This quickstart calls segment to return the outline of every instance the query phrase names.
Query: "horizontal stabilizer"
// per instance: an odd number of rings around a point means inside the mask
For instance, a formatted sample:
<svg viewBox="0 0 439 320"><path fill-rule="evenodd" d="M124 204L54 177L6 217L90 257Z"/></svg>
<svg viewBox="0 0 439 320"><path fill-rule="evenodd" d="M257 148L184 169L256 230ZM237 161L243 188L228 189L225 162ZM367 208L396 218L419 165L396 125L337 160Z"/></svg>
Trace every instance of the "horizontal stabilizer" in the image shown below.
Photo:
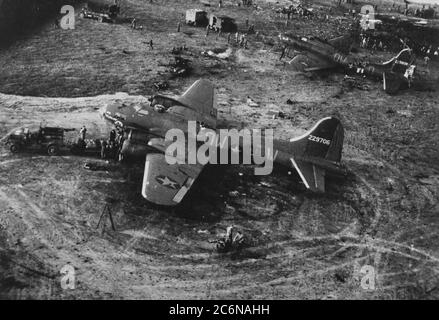
<svg viewBox="0 0 439 320"><path fill-rule="evenodd" d="M311 163L298 160L291 158L292 165L296 170L305 186L312 191L317 192L325 192L325 170Z"/></svg>

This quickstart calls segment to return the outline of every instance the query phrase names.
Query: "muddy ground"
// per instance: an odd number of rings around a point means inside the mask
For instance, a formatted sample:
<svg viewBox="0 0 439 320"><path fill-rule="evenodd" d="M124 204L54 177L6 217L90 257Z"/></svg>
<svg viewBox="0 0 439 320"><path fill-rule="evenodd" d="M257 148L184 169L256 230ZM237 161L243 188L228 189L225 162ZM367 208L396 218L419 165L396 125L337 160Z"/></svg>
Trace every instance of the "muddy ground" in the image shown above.
<svg viewBox="0 0 439 320"><path fill-rule="evenodd" d="M381 90L381 84L362 79L361 90L343 85L343 74L312 75L302 73L278 60L280 53L276 38L279 32L288 31L304 34L322 31L329 37L343 34L351 21L339 18L337 9L329 21L292 21L288 27L272 10L276 5L274 1L256 1L260 9L237 7L225 0L222 10L214 5L205 9L235 17L243 30L246 17L261 35L250 37L248 50L227 44L226 36L206 35L204 29L184 26L177 34L177 24L185 9L203 6L197 1L170 0L156 1L125 0L122 13L126 17L136 17L143 30L131 30L128 23L107 24L78 18L75 30L54 29L52 23L0 50L0 136L5 137L14 127L44 123L76 128L86 125L91 137L106 136L110 129L97 112L108 102L121 101L142 102L155 91L152 82L168 79L171 93L180 94L195 80L202 77L211 80L217 86L219 117L227 125L275 129L277 138L290 138L302 133L323 116L336 115L346 127L343 160L350 172L346 179L329 179L325 196L308 193L295 174L289 175L286 169L278 168L269 176L255 177L251 166L211 166L204 170L184 206L176 211L157 208L144 201L140 194L144 163L135 163L123 166L111 162L106 171L90 171L83 168L84 162L101 160L69 155L50 157L42 153L11 155L3 145L0 154L0 297L8 299L162 298L386 299L439 299L439 215L438 90L407 90L391 97ZM209 241L218 238L231 224L245 233L247 247L239 252L219 255ZM194 70L190 77L170 79L165 66L172 57L170 49L184 44L189 48L184 55L191 60ZM76 270L75 289L62 289L60 271L67 263ZM115 201L111 206L116 230L112 230L108 220L96 228L104 206L109 197ZM362 289L362 268L367 265L375 268L375 289ZM216 49L223 52L229 46L231 50L228 60L201 56L201 51ZM439 66L433 62L427 71L433 78ZM247 105L247 97L258 103L257 108ZM281 110L288 118L272 118ZM148 45L150 38L155 43L152 51Z"/></svg>

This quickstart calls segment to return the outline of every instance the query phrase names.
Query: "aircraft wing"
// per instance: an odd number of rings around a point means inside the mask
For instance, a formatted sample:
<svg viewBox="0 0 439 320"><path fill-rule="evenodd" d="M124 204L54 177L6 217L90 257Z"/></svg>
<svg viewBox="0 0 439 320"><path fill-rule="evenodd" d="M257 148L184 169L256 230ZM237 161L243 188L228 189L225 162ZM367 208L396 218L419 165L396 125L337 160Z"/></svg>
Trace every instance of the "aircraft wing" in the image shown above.
<svg viewBox="0 0 439 320"><path fill-rule="evenodd" d="M306 54L300 54L295 57L288 62L291 65L295 66L299 69L302 69L307 72L319 71L320 70L331 69L337 67L335 63L326 59L321 58L311 53L307 52Z"/></svg>
<svg viewBox="0 0 439 320"><path fill-rule="evenodd" d="M308 189L315 192L325 192L325 169L322 168L312 163L304 161L291 158L292 165L295 168L306 187Z"/></svg>
<svg viewBox="0 0 439 320"><path fill-rule="evenodd" d="M142 196L147 200L158 205L171 206L175 206L179 204L187 193L202 170L204 166L199 164L187 165L189 164L175 164L171 165L166 162L165 154L148 154L145 163L144 175L142 189Z"/></svg>

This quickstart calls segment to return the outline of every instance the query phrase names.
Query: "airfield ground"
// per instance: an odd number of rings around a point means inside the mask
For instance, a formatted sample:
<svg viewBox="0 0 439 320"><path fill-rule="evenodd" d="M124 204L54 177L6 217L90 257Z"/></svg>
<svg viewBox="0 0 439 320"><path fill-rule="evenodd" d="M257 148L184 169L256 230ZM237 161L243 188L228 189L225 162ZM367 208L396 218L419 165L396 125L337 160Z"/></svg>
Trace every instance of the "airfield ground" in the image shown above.
<svg viewBox="0 0 439 320"><path fill-rule="evenodd" d="M0 298L39 298L181 298L378 299L439 298L439 191L438 92L434 90L406 90L392 97L383 92L380 84L364 80L365 90L343 86L342 75L311 76L294 70L278 61L280 50L275 44L277 34L285 29L284 21L273 13L274 1L256 1L262 9L238 8L225 1L221 10L214 6L205 9L234 16L243 29L246 17L263 36L250 36L248 50L234 46L227 60L201 56L201 50L227 50L226 36L205 35L205 29L182 26L182 32L175 31L185 9L202 6L198 1L169 0L155 1L125 0L122 12L125 17L136 17L143 30L131 30L128 23L108 24L77 18L76 30L54 29L50 22L37 31L0 50L0 137L19 126L46 124L78 128L85 124L91 137L108 135L109 128L98 114L98 109L114 100L140 102L154 92L153 81L169 80L171 93L179 94L198 78L207 78L217 86L219 117L225 123L238 126L274 128L277 137L286 139L299 135L324 116L336 115L346 127L343 160L351 172L345 180L329 180L325 196L306 192L297 177L278 167L271 176L255 177L251 166L208 166L197 182L186 206L178 211L163 210L146 203L140 195L143 165L121 166L112 163L108 171L87 171L82 165L91 159L69 155L50 157L43 154L11 155L3 145L0 154ZM245 233L249 246L240 253L218 255L209 241L217 238L231 224ZM293 21L287 29L300 34L324 31L329 36L343 35L350 22L333 18L329 22ZM169 79L164 65L172 58L171 49L185 44L189 49L185 56L193 61L194 71L188 78ZM112 231L109 225L95 229L108 196L117 200L112 209L117 231ZM64 291L60 285L60 271L68 263L76 269L76 289ZM361 268L366 265L374 266L376 273L375 290L361 288ZM429 71L434 78L439 68L434 62ZM246 102L248 96L260 106L251 108ZM289 117L272 119L279 110ZM153 39L154 49L149 48L149 39Z"/></svg>

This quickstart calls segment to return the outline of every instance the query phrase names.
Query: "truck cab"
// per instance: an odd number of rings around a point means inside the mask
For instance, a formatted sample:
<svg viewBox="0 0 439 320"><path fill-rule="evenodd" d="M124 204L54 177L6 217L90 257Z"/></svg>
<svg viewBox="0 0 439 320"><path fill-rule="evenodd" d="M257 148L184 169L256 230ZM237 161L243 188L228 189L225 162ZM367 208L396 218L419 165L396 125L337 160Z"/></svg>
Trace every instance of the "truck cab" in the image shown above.
<svg viewBox="0 0 439 320"><path fill-rule="evenodd" d="M65 146L64 139L64 131L72 131L75 129L68 129L56 127L42 127L36 128L20 127L13 131L6 139L6 144L11 152L15 153L28 150L40 151L44 151L51 155L55 155L59 154L61 148Z"/></svg>

